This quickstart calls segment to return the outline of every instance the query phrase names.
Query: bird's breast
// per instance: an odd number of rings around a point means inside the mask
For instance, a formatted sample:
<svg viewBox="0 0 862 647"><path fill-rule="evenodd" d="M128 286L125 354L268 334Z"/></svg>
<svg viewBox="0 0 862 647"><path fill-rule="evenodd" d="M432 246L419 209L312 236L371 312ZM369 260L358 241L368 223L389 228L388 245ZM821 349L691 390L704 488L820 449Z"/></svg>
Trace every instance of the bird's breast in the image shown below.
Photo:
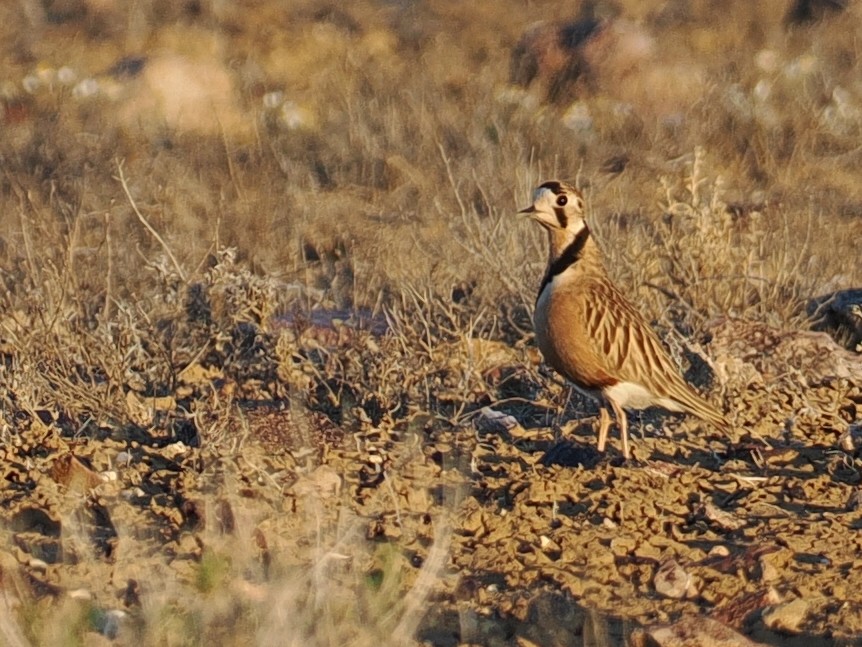
<svg viewBox="0 0 862 647"><path fill-rule="evenodd" d="M598 391L614 384L618 381L604 370L603 363L596 353L595 342L590 338L586 317L587 305L583 300L586 295L578 293L570 283L556 277L544 287L537 301L534 317L534 326L537 344L546 362L564 377L583 389Z"/></svg>

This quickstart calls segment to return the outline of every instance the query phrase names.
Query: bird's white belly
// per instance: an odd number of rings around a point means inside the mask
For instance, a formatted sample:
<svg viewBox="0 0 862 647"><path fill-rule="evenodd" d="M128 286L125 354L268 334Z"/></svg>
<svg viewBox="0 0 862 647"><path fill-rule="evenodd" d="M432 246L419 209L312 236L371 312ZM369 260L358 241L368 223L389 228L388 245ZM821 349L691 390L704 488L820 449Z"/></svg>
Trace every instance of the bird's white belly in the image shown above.
<svg viewBox="0 0 862 647"><path fill-rule="evenodd" d="M614 385L604 389L605 395L618 403L625 409L632 409L639 410L648 408L652 406L660 406L671 411L682 411L680 405L671 398L659 397L643 386L637 383L621 381Z"/></svg>

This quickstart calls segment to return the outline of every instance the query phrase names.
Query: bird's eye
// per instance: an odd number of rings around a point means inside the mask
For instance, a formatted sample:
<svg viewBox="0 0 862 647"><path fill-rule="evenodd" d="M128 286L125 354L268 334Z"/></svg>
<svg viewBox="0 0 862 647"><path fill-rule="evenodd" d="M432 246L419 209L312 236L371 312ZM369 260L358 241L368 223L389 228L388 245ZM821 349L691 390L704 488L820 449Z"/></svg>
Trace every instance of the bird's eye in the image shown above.
<svg viewBox="0 0 862 647"><path fill-rule="evenodd" d="M556 203L558 206L562 207L566 205L568 201L566 195L562 195L557 198Z"/></svg>

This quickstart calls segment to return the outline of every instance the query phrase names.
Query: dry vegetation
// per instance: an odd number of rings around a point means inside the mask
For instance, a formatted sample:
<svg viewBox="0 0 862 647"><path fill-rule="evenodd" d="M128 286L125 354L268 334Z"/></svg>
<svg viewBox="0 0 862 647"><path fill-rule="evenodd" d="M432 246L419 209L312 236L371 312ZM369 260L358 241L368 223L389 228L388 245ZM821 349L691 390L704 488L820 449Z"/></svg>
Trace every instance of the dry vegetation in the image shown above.
<svg viewBox="0 0 862 647"><path fill-rule="evenodd" d="M650 622L698 612L695 603L664 609L593 597L565 579L544 577L547 599L522 601L535 582L512 574L484 580L467 557L482 551L464 538L478 507L514 505L516 476L565 484L581 469L546 473L533 456L581 406L561 416L559 390L538 368L530 337L530 313L545 254L542 235L514 215L540 180L560 176L583 186L610 271L670 339L698 345L716 318L728 315L791 330L806 329L805 300L862 283L861 92L857 51L862 23L859 7L811 25L786 26L780 3L618 2L618 13L663 43L644 74L613 67L599 69L593 90L559 106L544 103L541 89L508 86L509 52L525 27L538 18L566 18L557 2L274 2L22 1L3 4L0 91L0 469L0 643L14 645L355 644L510 643L516 633L539 644L565 644L565 637L536 633L537 618L551 622L562 590L591 607ZM750 425L800 416L831 438L855 416L852 382L811 384L812 392L739 416ZM482 406L504 409L537 436L506 451L475 422ZM678 454L664 437L649 446L706 473L719 440ZM810 621L813 632L838 621L836 636L862 631L848 619L855 607ZM831 483L855 484L859 459L828 462ZM613 643L601 621L591 618L570 636ZM600 478L624 468L604 464ZM504 579L512 595L497 599Z"/></svg>

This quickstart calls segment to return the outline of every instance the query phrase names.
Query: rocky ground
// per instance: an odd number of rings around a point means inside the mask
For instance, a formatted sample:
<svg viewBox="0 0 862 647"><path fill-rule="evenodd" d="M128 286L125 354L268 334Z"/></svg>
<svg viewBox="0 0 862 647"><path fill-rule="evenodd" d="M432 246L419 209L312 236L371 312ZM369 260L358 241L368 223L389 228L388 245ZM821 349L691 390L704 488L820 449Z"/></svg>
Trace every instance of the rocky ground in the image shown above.
<svg viewBox="0 0 862 647"><path fill-rule="evenodd" d="M309 585L330 604L344 604L345 593L365 601L378 631L412 629L424 644L544 645L641 643L651 634L661 644L678 644L660 632L685 632L685 621L710 618L687 629L715 637L729 627L766 644L854 644L862 632L859 466L862 360L821 333L783 333L758 324L716 322L708 348L722 386L714 391L732 413L737 432L728 439L694 421L647 415L637 420L633 460L624 464L615 446L603 457L594 450L594 409L580 401L561 412L562 390L549 401L525 349L474 339L430 349L448 355L450 367L437 378L437 397L455 400L459 371L483 374L487 392L474 394L465 414L448 418L412 407L387 413L371 405L381 396L333 370L334 356L370 371L399 343L396 333L310 326L299 335L289 321L257 333L255 344L236 358L246 376L236 380L237 367L190 364L173 396L143 398L130 391L125 402L140 425L95 424L86 432L69 428L45 411L20 411L2 454L3 590L8 611L53 606L88 639L130 644L142 635L155 642L184 641L197 622L236 644L236 621L268 645L288 625L274 614L273 603L305 618L295 640L319 640ZM193 417L186 437L159 434L158 417ZM300 402L284 389L303 380L324 397ZM219 398L232 402L222 419L207 419ZM273 374L265 366L279 362L274 343L291 349ZM75 632L68 627L39 634L44 641ZM409 606L421 594L421 613ZM184 606L190 593L201 599Z"/></svg>

